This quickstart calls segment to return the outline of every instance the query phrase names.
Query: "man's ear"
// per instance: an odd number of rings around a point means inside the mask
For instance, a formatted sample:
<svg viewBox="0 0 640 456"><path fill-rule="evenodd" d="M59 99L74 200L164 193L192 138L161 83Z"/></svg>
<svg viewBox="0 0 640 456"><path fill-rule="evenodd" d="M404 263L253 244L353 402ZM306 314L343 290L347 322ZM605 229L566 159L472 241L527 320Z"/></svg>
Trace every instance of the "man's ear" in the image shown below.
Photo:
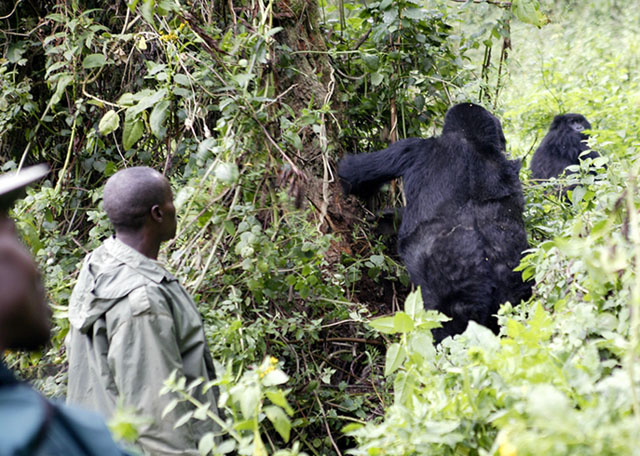
<svg viewBox="0 0 640 456"><path fill-rule="evenodd" d="M158 205L153 205L150 211L151 217L154 221L159 223L162 222L162 221L164 214L160 206Z"/></svg>

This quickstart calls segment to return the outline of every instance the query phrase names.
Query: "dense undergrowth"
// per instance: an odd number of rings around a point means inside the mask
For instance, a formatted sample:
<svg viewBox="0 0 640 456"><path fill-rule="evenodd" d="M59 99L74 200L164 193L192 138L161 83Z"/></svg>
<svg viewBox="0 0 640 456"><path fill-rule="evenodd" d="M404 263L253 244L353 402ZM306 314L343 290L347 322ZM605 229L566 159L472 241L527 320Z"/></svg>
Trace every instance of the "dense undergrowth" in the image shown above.
<svg viewBox="0 0 640 456"><path fill-rule="evenodd" d="M636 283L636 258L640 251L637 191L639 119L637 13L616 1L543 3L553 23L548 25L529 1L513 2L521 10L443 1L357 2L302 2L177 2L144 0L129 2L53 1L2 12L3 58L0 68L0 142L4 171L36 161L48 161L54 171L47 182L14 209L22 234L40 262L55 312L55 338L45 354L7 354L8 361L49 396L65 395L66 304L82 257L111 232L99 201L104 180L122 166L147 165L164 170L174 185L179 215L178 237L163 248L164 259L200 304L227 411L225 442L213 452L249 454L364 454L635 454L640 416L637 382L639 287ZM414 294L403 304L408 289L406 273L393 254L393 243L373 235L359 204L342 199L332 171L341 153L374 150L399 137L435 134L449 104L465 100L478 101L495 110L503 122L510 155L529 160L555 113L582 112L594 125L593 146L607 158L584 166L569 202L553 197L553 186L530 183L523 169L531 249L522 270L537 281L535 296L529 303L502 309L503 332L500 338L477 326L434 350L429 330L438 316L425 314ZM135 417L123 409L113 424L118 435L135 436ZM402 201L401 190L393 184L365 212ZM173 378L168 387L189 401L188 386ZM200 445L204 454L212 448L210 435ZM405 311L383 320L370 319L400 310Z"/></svg>
<svg viewBox="0 0 640 456"><path fill-rule="evenodd" d="M358 437L359 447L352 454L416 455L421 454L578 455L637 454L640 418L638 352L640 290L637 273L640 233L638 206L639 86L637 41L638 17L627 9L601 4L573 12L538 30L520 24L512 30L513 52L510 57L510 77L499 104L511 154L529 159L556 113L580 112L593 122L593 148L602 152L604 159L583 165L579 177L570 180L579 184L568 201L556 199L551 185L528 182L526 170L523 174L527 204L527 222L532 248L522 265L523 273L536 279L534 298L518 307L505 305L501 312L501 337L473 324L463 336L444 342L439 350L425 349L432 320L409 299L400 323L383 320L373 323L384 332L402 333L396 349L387 351L386 370L394 372L394 400L382 422L351 431Z"/></svg>

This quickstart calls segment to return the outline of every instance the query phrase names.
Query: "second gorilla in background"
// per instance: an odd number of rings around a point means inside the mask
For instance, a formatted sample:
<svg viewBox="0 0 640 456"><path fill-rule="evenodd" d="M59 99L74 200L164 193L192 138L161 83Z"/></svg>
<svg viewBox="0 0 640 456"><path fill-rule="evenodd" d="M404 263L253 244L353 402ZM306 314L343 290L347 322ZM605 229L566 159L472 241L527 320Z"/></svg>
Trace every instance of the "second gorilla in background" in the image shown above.
<svg viewBox="0 0 640 456"><path fill-rule="evenodd" d="M376 192L383 183L391 179L402 177L407 202L398 235L398 250L408 270L413 283L420 286L425 308L439 310L453 319L434 331L436 343L448 336L463 332L471 319L498 332L496 313L501 304L507 301L516 304L531 295L531 284L523 281L520 273L512 271L519 263L522 251L528 248L522 216L523 196L518 174L521 162L508 160L504 154L505 140L499 120L479 105L465 103L454 106L446 113L442 136L428 139L411 138L396 142L387 149L367 154L345 156L340 162L338 172L345 192L364 197Z"/></svg>
<svg viewBox="0 0 640 456"><path fill-rule="evenodd" d="M548 179L560 176L568 166L579 164L581 158L590 158L595 159L601 155L595 151L589 151L589 146L585 143L589 136L582 132L591 129L591 125L583 115L570 113L555 116L547 134L534 154L530 166L532 179ZM582 156L585 151L589 152Z"/></svg>

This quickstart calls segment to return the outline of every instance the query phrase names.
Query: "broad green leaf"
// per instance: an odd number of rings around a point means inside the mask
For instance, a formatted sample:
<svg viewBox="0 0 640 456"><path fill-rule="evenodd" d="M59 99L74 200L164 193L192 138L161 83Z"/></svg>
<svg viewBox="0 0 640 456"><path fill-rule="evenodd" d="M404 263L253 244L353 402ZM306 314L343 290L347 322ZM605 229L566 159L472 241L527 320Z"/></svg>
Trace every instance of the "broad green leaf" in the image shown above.
<svg viewBox="0 0 640 456"><path fill-rule="evenodd" d="M208 402L201 405L195 410L193 414L193 418L202 421L206 420L211 406L210 402Z"/></svg>
<svg viewBox="0 0 640 456"><path fill-rule="evenodd" d="M253 418L257 412L258 406L260 399L260 389L256 386L247 386L240 394L240 399L239 397L241 411L244 418L247 419Z"/></svg>
<svg viewBox="0 0 640 456"><path fill-rule="evenodd" d="M275 369L265 375L265 376L262 380L262 384L265 386L273 386L282 384L286 383L289 379L288 375L279 369Z"/></svg>
<svg viewBox="0 0 640 456"><path fill-rule="evenodd" d="M232 183L238 180L239 175L238 166L234 163L219 163L214 170L214 174L217 179L225 183Z"/></svg>
<svg viewBox="0 0 640 456"><path fill-rule="evenodd" d="M141 7L140 9L143 17L149 24L153 25L154 23L154 17L153 17L155 5L155 0L144 0L144 2Z"/></svg>
<svg viewBox="0 0 640 456"><path fill-rule="evenodd" d="M540 12L539 0L513 0L512 5L512 12L519 20L525 23L531 24L537 27L540 27L548 23L548 19L544 14Z"/></svg>
<svg viewBox="0 0 640 456"><path fill-rule="evenodd" d="M100 54L90 54L85 57L82 64L84 69L89 69L103 67L106 63L106 59L104 55Z"/></svg>
<svg viewBox="0 0 640 456"><path fill-rule="evenodd" d="M266 391L266 396L272 403L281 407L290 415L293 415L294 411L287 402L284 392L278 389L274 391L272 390Z"/></svg>
<svg viewBox="0 0 640 456"><path fill-rule="evenodd" d="M149 120L151 130L154 135L159 139L164 139L167 130L164 124L167 118L169 113L170 101L166 100L162 100L155 105L151 113Z"/></svg>
<svg viewBox="0 0 640 456"><path fill-rule="evenodd" d="M394 327L397 332L404 333L410 332L414 327L414 323L412 319L404 312L400 311L395 314L394 319Z"/></svg>
<svg viewBox="0 0 640 456"><path fill-rule="evenodd" d="M73 75L67 73L61 74L56 83L56 89L54 93L49 102L49 104L53 106L59 102L66 88L74 79Z"/></svg>
<svg viewBox="0 0 640 456"><path fill-rule="evenodd" d="M389 316L387 317L382 317L369 321L369 325L378 331L387 334L393 334L397 332L394 325L394 316Z"/></svg>
<svg viewBox="0 0 640 456"><path fill-rule="evenodd" d="M24 53L27 49L27 42L23 41L19 41L8 45L9 46L6 53L6 57L9 62L14 64L20 62Z"/></svg>
<svg viewBox="0 0 640 456"><path fill-rule="evenodd" d="M142 137L144 129L144 125L141 119L137 118L128 118L125 115L125 121L123 129L122 141L124 149L128 150L133 147L138 140Z"/></svg>
<svg viewBox="0 0 640 456"><path fill-rule="evenodd" d="M118 105L127 106L132 106L135 102L136 101L134 95L130 93L123 93L125 94L121 95L117 102Z"/></svg>
<svg viewBox="0 0 640 456"><path fill-rule="evenodd" d="M427 17L427 15L426 11L421 8L408 8L402 12L402 16L406 18L417 20L419 20Z"/></svg>
<svg viewBox="0 0 640 456"><path fill-rule="evenodd" d="M173 76L173 78L174 82L178 84L183 86L190 87L191 85L190 79L189 79L187 75L179 73Z"/></svg>
<svg viewBox="0 0 640 456"><path fill-rule="evenodd" d="M386 356L385 369L385 376L389 376L399 368L404 362L406 358L406 352L403 346L398 343L394 343L388 348Z"/></svg>
<svg viewBox="0 0 640 456"><path fill-rule="evenodd" d="M371 82L373 86L377 86L384 80L384 76L382 73L376 72L371 75Z"/></svg>
<svg viewBox="0 0 640 456"><path fill-rule="evenodd" d="M372 255L369 259L373 264L379 267L381 267L384 263L384 256L382 255Z"/></svg>
<svg viewBox="0 0 640 456"><path fill-rule="evenodd" d="M398 18L398 10L394 8L384 11L383 16L383 22L385 25L389 25L393 22Z"/></svg>
<svg viewBox="0 0 640 456"><path fill-rule="evenodd" d="M273 425L276 430L284 440L286 442L288 442L290 437L291 424L289 419L281 408L276 406L266 406L263 410Z"/></svg>
<svg viewBox="0 0 640 456"><path fill-rule="evenodd" d="M240 87L245 87L251 79L253 79L255 75L251 74L241 73L242 74L238 74L231 76L237 83Z"/></svg>
<svg viewBox="0 0 640 456"><path fill-rule="evenodd" d="M131 11L131 12L135 12L135 9L139 0L131 0L128 2L128 6Z"/></svg>
<svg viewBox="0 0 640 456"><path fill-rule="evenodd" d="M571 200L574 206L576 206L581 202L587 191L587 188L582 186L576 186L571 192Z"/></svg>
<svg viewBox="0 0 640 456"><path fill-rule="evenodd" d="M361 423L350 423L342 427L341 431L343 434L347 434L350 432L358 430L363 428L364 425Z"/></svg>
<svg viewBox="0 0 640 456"><path fill-rule="evenodd" d="M405 312L411 319L415 320L417 316L419 311L423 310L424 306L423 305L421 293L419 287L417 290L409 294L405 301Z"/></svg>
<svg viewBox="0 0 640 456"><path fill-rule="evenodd" d="M424 361L430 361L434 359L436 355L436 351L433 344L433 338L429 335L424 332L412 332L408 337L408 347L410 352L414 352L421 356Z"/></svg>
<svg viewBox="0 0 640 456"><path fill-rule="evenodd" d="M404 371L399 371L394 381L394 399L397 404L401 404L406 405L407 399L410 395L410 393L414 384L415 375L411 375Z"/></svg>
<svg viewBox="0 0 640 456"><path fill-rule="evenodd" d="M201 438L198 444L198 450L201 455L206 455L211 452L215 445L214 435L212 432L208 432Z"/></svg>
<svg viewBox="0 0 640 456"><path fill-rule="evenodd" d="M55 73L58 69L65 67L67 64L67 62L57 62L53 64L49 66L48 65L45 75L45 79L49 79L49 77L51 73Z"/></svg>
<svg viewBox="0 0 640 456"><path fill-rule="evenodd" d="M102 135L107 135L118 129L120 123L120 119L118 114L114 110L110 110L105 113L100 121L98 126L99 130Z"/></svg>
<svg viewBox="0 0 640 456"><path fill-rule="evenodd" d="M136 105L128 109L131 115L136 115L149 108L155 105L159 102L164 99L167 93L166 89L162 89L157 91L153 91L141 98Z"/></svg>
<svg viewBox="0 0 640 456"><path fill-rule="evenodd" d="M362 59L365 64L369 70L373 71L377 71L379 67L379 59L377 55L365 54L362 57Z"/></svg>
<svg viewBox="0 0 640 456"><path fill-rule="evenodd" d="M225 454L232 453L236 448L236 441L233 439L227 439L217 446L216 450L218 455L219 454Z"/></svg>

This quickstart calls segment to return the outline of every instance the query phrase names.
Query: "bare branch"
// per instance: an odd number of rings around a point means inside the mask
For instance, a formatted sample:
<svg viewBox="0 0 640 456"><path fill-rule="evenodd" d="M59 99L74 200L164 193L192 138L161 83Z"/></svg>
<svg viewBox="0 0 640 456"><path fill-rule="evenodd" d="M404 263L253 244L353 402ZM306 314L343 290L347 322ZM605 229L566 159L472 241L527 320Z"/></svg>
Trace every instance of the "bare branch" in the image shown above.
<svg viewBox="0 0 640 456"><path fill-rule="evenodd" d="M458 3L466 3L470 2L475 3L486 3L497 6L503 8L509 8L512 6L512 2L508 1L492 0L449 0Z"/></svg>

